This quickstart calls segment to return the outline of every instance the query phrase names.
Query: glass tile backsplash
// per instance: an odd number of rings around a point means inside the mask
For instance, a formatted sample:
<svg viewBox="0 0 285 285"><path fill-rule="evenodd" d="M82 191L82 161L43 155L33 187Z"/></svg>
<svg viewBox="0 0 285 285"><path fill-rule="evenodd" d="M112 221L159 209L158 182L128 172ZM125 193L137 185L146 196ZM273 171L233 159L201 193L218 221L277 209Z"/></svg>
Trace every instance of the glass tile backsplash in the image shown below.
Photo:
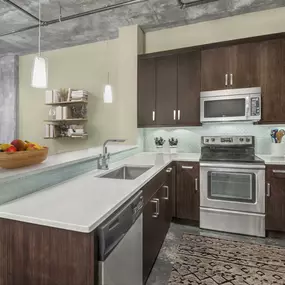
<svg viewBox="0 0 285 285"><path fill-rule="evenodd" d="M255 137L256 143L256 154L271 154L271 143L270 133L271 129L278 128L285 129L285 125L254 125L245 123L241 124L237 123L235 124L231 123L224 123L220 124L208 124L198 127L169 128L148 128L144 129L139 133L142 135L144 144L144 151L153 152L157 150L154 141L155 137L163 137L166 141L162 150L168 153L169 149L168 139L172 137L179 139L178 148L178 152L183 152L200 153L201 143L201 136L212 136L241 135L250 135Z"/></svg>

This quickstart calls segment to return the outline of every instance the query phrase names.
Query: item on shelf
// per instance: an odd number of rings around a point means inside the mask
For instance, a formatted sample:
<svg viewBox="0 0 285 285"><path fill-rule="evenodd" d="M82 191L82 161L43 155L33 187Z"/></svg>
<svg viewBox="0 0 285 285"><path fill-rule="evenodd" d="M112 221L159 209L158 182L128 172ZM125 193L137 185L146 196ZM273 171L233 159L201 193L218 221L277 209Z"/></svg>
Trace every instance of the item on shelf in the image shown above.
<svg viewBox="0 0 285 285"><path fill-rule="evenodd" d="M69 115L70 111L69 113L70 109L66 106L65 105L62 109L62 119L64 119L64 120L69 118L70 116Z"/></svg>
<svg viewBox="0 0 285 285"><path fill-rule="evenodd" d="M51 107L49 110L48 115L48 119L51 120L55 120L56 118L56 108L55 107Z"/></svg>
<svg viewBox="0 0 285 285"><path fill-rule="evenodd" d="M70 111L71 109L71 118L77 119L78 118L86 118L87 114L87 109L86 105L77 105L75 106L71 106Z"/></svg>
<svg viewBox="0 0 285 285"><path fill-rule="evenodd" d="M62 120L63 116L63 108L61 106L57 106L56 109L56 120Z"/></svg>
<svg viewBox="0 0 285 285"><path fill-rule="evenodd" d="M72 90L71 93L70 97L70 101L87 101L88 97L88 92L83 90Z"/></svg>
<svg viewBox="0 0 285 285"><path fill-rule="evenodd" d="M45 133L44 137L47 138L51 137L50 136L50 126L51 125L47 124L45 126Z"/></svg>
<svg viewBox="0 0 285 285"><path fill-rule="evenodd" d="M49 126L49 138L54 138L55 136L55 126L51 124Z"/></svg>
<svg viewBox="0 0 285 285"><path fill-rule="evenodd" d="M53 103L53 91L51 90L46 90L45 95L45 102L46 104L50 104Z"/></svg>
<svg viewBox="0 0 285 285"><path fill-rule="evenodd" d="M53 103L59 103L60 101L60 91L58 90L53 90Z"/></svg>
<svg viewBox="0 0 285 285"><path fill-rule="evenodd" d="M68 136L71 137L77 136L79 137L85 134L84 127L81 125L70 125L68 131Z"/></svg>
<svg viewBox="0 0 285 285"><path fill-rule="evenodd" d="M68 101L68 96L69 90L64 88L61 88L59 91L59 100L60 102L64 102Z"/></svg>

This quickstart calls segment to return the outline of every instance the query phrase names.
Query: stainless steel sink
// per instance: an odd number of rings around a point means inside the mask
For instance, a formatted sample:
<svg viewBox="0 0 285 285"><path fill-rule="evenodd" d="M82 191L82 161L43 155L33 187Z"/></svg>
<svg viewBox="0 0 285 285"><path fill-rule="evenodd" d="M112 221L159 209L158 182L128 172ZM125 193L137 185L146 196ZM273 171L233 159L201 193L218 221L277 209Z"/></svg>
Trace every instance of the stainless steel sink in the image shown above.
<svg viewBox="0 0 285 285"><path fill-rule="evenodd" d="M100 176L100 178L118 179L127 180L133 180L135 179L150 169L153 166L125 166L120 168L119 168L104 175Z"/></svg>

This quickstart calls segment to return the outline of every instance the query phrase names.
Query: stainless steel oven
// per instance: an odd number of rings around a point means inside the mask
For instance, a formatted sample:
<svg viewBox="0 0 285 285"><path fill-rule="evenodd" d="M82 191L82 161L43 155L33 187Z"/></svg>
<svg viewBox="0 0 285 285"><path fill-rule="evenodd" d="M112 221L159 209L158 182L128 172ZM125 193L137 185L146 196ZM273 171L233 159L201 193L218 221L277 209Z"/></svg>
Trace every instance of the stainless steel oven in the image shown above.
<svg viewBox="0 0 285 285"><path fill-rule="evenodd" d="M265 166L264 161L255 156L254 143L254 137L248 136L241 136L237 137L203 137L200 164L200 228L250 235L265 237Z"/></svg>
<svg viewBox="0 0 285 285"><path fill-rule="evenodd" d="M211 122L218 122L241 121L249 121L256 122L261 119L261 88L259 87L253 88L233 89L213 91L201 92L200 97L200 118L202 123Z"/></svg>

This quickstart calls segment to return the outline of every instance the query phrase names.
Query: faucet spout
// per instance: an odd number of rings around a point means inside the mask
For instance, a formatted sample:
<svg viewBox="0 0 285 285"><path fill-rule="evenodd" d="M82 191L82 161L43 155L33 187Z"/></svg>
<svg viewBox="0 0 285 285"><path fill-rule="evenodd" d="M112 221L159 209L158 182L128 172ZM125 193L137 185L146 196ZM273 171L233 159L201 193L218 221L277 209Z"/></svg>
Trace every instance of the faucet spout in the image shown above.
<svg viewBox="0 0 285 285"><path fill-rule="evenodd" d="M103 145L103 151L102 160L102 164L99 163L99 167L97 168L102 169L108 169L108 160L110 155L106 154L108 153L107 146L107 144L110 142L124 142L127 140L123 139L109 139L105 141Z"/></svg>

